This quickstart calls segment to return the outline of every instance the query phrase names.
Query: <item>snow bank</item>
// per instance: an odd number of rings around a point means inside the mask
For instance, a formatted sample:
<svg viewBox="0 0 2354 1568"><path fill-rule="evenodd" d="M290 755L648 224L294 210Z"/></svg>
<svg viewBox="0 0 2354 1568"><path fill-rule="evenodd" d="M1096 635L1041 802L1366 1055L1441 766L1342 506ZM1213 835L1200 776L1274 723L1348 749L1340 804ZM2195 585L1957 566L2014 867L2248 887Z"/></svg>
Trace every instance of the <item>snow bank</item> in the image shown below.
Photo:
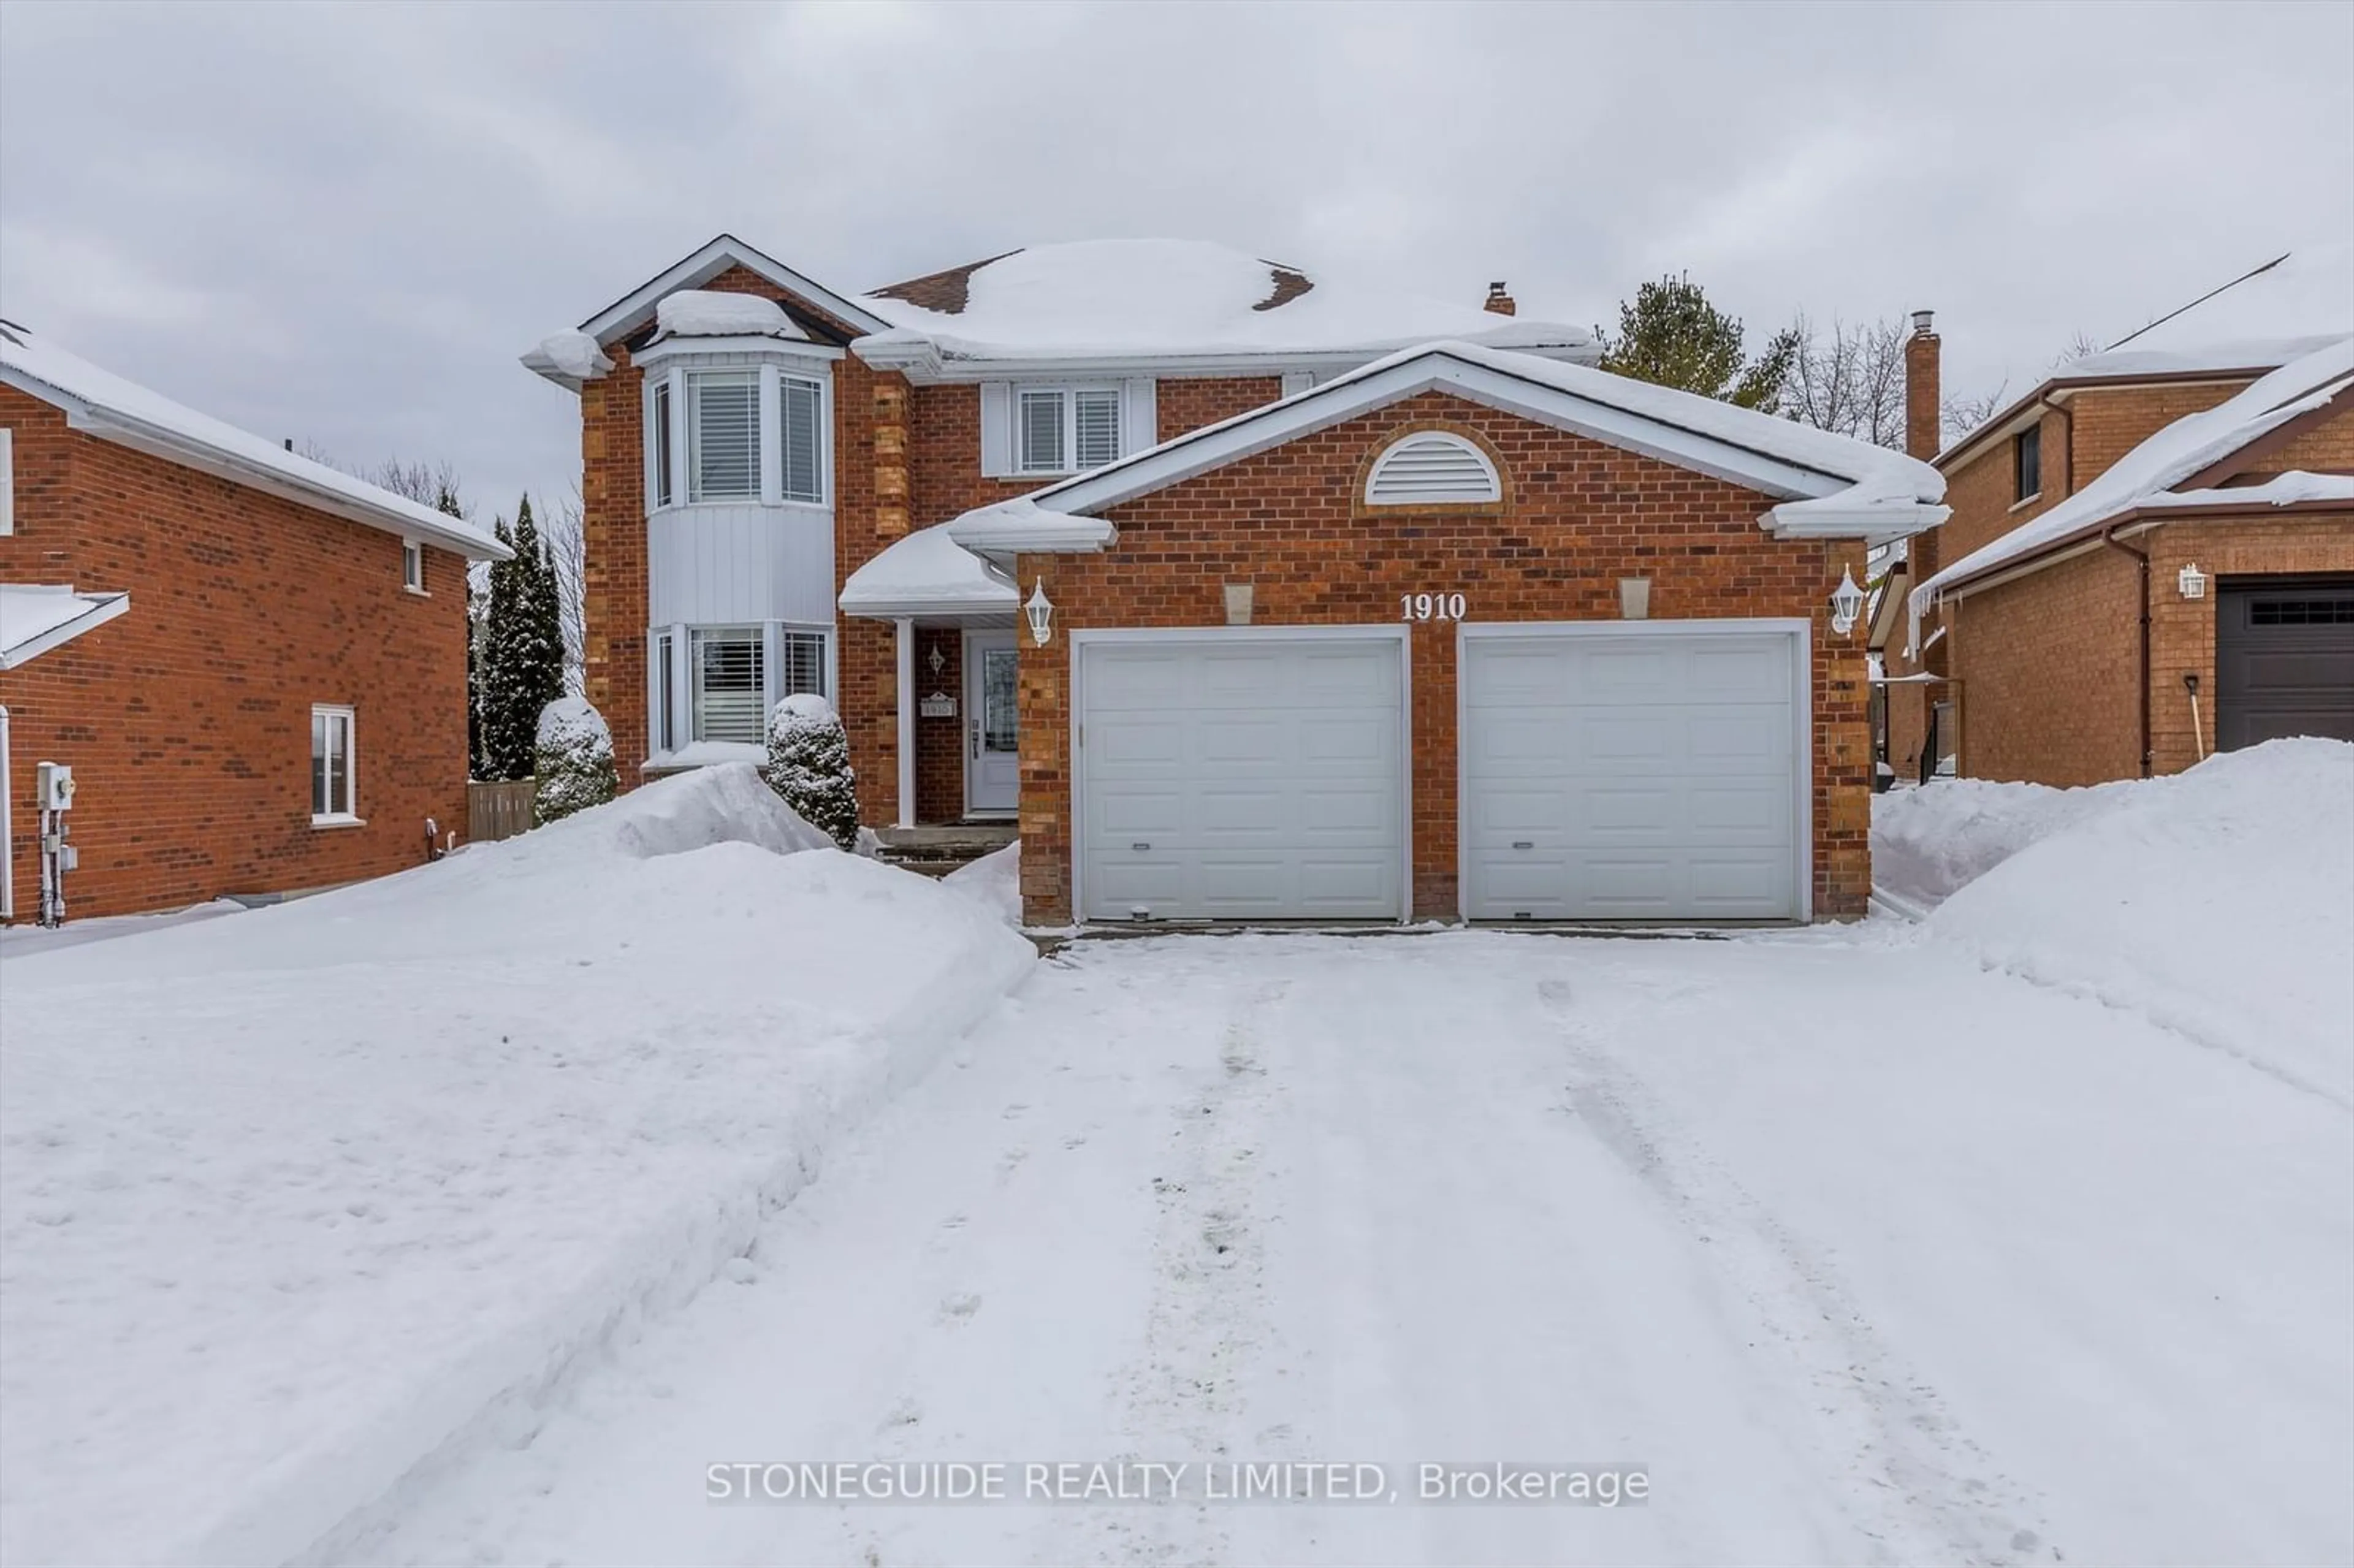
<svg viewBox="0 0 2354 1568"><path fill-rule="evenodd" d="M954 871L942 880L943 885L991 909L1010 925L1020 928L1025 922L1020 886L1020 844L1018 841Z"/></svg>
<svg viewBox="0 0 2354 1568"><path fill-rule="evenodd" d="M2354 1109L2354 744L2300 738L2218 756L2180 775L2081 791L2041 791L2080 798L2063 807L2031 795L2020 811L1987 813L1997 832L2051 828L1948 897L1927 922L1935 937L1965 944L1990 965L2125 1007ZM1987 786L1952 797L1967 809L1971 794L2034 787ZM1933 798L1951 786L1933 786L1916 793Z"/></svg>
<svg viewBox="0 0 2354 1568"><path fill-rule="evenodd" d="M587 1356L709 1282L812 1173L837 1133L905 1085L1030 969L1034 951L990 912L924 878L845 854L800 853L825 842L743 765L672 779L530 834L376 883L239 916L7 960L0 1029L0 1250L8 1260L0 1346L0 1558L11 1563L277 1563L303 1551L429 1458L528 1437L541 1405Z"/></svg>
<svg viewBox="0 0 2354 1568"><path fill-rule="evenodd" d="M1889 791L1873 798L1871 834L1874 892L1889 895L1909 910L1924 913L2031 844L2111 804L2118 784L2070 789L1971 779L1940 779L1925 785Z"/></svg>

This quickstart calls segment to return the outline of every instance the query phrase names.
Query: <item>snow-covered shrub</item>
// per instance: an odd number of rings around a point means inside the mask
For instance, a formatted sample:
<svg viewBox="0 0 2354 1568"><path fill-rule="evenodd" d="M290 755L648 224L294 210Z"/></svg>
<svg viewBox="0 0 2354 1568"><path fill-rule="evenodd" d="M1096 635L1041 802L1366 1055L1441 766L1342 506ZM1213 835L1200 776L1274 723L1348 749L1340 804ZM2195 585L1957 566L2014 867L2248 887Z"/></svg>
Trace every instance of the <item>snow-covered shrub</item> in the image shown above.
<svg viewBox="0 0 2354 1568"><path fill-rule="evenodd" d="M543 706L536 727L535 824L543 825L613 800L618 788L612 741L608 726L598 710L584 698L566 695Z"/></svg>
<svg viewBox="0 0 2354 1568"><path fill-rule="evenodd" d="M850 764L846 733L831 705L820 695L802 694L787 697L774 709L767 731L768 759L761 771L768 783L802 819L827 834L844 851L854 851L858 841L858 818L854 771Z"/></svg>

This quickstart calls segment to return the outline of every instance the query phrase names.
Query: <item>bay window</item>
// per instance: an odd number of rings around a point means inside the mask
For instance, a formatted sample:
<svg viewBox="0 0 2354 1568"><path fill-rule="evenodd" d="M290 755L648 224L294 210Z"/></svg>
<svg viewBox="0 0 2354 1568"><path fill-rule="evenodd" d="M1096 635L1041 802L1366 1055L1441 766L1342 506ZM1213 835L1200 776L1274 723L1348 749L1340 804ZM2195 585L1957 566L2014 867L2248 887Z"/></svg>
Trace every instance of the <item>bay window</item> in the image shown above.
<svg viewBox="0 0 2354 1568"><path fill-rule="evenodd" d="M780 492L784 501L823 503L823 456L824 423L821 384L790 376L779 378L779 443L780 453Z"/></svg>
<svg viewBox="0 0 2354 1568"><path fill-rule="evenodd" d="M765 746L767 716L784 697L803 693L831 697L831 640L824 630L769 621L738 625L656 627L650 633L648 713L650 747L658 759L692 745Z"/></svg>
<svg viewBox="0 0 2354 1568"><path fill-rule="evenodd" d="M649 513L684 503L827 505L831 433L825 379L795 372L810 366L744 364L739 362L698 368L658 362L649 369L643 409L646 505Z"/></svg>

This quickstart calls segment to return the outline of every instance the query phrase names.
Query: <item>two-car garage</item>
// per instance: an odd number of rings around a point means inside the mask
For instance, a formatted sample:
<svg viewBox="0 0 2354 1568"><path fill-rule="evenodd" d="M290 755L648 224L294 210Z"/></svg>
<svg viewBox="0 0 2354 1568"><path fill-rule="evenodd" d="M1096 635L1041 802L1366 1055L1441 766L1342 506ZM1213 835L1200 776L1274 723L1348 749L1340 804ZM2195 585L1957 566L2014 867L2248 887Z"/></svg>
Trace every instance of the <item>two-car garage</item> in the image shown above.
<svg viewBox="0 0 2354 1568"><path fill-rule="evenodd" d="M1405 918L1412 909L1415 785L1457 791L1461 914L1480 921L1806 919L1807 760L1806 624L1795 620L1463 625L1451 641L1458 682L1457 755L1435 758L1409 723L1413 640L1446 637L1441 628L1199 629L1088 632L1075 639L1076 875L1079 916L1096 921Z"/></svg>

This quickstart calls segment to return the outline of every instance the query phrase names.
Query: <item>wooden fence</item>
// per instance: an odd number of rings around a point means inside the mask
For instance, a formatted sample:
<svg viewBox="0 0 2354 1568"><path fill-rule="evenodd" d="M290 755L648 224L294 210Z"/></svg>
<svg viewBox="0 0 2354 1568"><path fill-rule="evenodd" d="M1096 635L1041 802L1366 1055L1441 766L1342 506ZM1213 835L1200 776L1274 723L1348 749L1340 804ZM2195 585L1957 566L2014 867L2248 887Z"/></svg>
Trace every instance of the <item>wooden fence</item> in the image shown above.
<svg viewBox="0 0 2354 1568"><path fill-rule="evenodd" d="M469 842L484 842L505 839L527 832L533 825L535 780L529 779L493 782L470 781L468 785Z"/></svg>

